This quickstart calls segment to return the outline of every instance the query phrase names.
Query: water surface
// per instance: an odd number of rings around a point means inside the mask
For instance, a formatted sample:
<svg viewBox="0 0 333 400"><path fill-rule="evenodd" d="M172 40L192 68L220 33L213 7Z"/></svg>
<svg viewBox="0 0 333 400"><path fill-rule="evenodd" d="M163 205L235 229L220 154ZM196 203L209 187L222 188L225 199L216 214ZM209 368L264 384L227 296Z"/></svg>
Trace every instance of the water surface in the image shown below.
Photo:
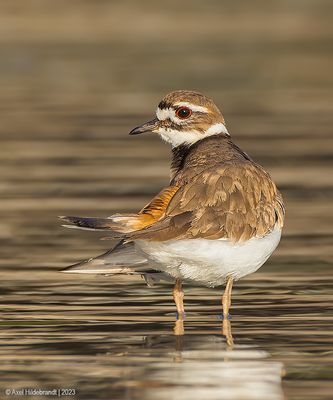
<svg viewBox="0 0 333 400"><path fill-rule="evenodd" d="M0 380L1 396L8 399L3 390L10 388L75 389L79 399L151 400L177 398L194 400L228 399L232 400L331 399L333 391L332 316L332 262L333 256L332 211L332 136L333 116L331 108L333 94L330 61L332 2L326 0L275 2L212 2L208 8L201 2L192 2L186 13L179 13L179 3L133 2L51 2L33 1L26 5L17 0L0 4L1 91L0 202L1 277L0 288ZM57 215L88 215L105 216L117 212L133 212L139 209L168 182L169 148L152 135L129 137L127 133L134 127L151 118L157 102L169 89L194 88L212 96L223 110L229 130L237 143L272 174L284 196L287 213L284 235L277 251L260 271L237 283L233 291L232 320L223 326L220 319L222 290L185 286L186 322L176 324L170 284L147 288L140 277L101 277L60 274L58 269L106 250L112 243L98 240L102 235L63 229L57 220Z"/></svg>

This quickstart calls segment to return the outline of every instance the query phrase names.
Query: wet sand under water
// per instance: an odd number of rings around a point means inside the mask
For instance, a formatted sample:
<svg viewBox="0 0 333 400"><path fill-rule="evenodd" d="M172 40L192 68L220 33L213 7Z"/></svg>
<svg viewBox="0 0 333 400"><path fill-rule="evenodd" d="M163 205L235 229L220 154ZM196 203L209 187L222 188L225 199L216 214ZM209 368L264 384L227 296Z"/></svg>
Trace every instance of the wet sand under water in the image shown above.
<svg viewBox="0 0 333 400"><path fill-rule="evenodd" d="M301 399L330 398L332 387L332 294L333 284L326 271L320 271L315 275L306 273L301 276L277 273L259 273L235 286L231 321L226 322L223 330L220 314L220 290L185 286L185 300L187 316L184 326L175 322L175 311L171 296L171 286L166 285L149 289L136 278L119 278L115 279L63 276L59 277L57 273L36 271L15 276L11 273L5 273L1 291L2 305L0 365L2 386L12 388L75 388L80 398L145 399L167 399L179 396L185 399L270 399L297 398Z"/></svg>

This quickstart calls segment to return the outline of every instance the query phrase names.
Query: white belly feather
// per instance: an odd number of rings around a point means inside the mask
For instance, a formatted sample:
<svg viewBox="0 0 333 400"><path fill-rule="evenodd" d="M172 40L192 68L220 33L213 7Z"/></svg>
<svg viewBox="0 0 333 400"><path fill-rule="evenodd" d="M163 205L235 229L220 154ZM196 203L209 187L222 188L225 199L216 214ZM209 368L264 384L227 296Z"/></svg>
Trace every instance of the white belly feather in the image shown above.
<svg viewBox="0 0 333 400"><path fill-rule="evenodd" d="M179 278L185 280L190 280L201 283L208 286L215 286L222 285L225 281L226 277L231 276L236 280L254 272L263 265L278 245L281 235L281 229L276 227L272 232L262 238L253 238L244 243L234 244L225 239L215 240L200 239L174 240L163 242L156 242L139 240L134 243L138 252L143 253L156 269L166 272L175 278Z"/></svg>

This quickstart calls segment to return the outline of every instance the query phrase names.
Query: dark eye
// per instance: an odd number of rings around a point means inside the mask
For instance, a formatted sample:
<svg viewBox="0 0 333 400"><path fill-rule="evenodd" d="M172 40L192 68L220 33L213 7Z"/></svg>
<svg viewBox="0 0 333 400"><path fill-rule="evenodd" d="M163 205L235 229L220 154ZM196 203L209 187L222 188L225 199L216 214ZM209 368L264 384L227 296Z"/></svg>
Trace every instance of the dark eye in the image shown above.
<svg viewBox="0 0 333 400"><path fill-rule="evenodd" d="M189 118L192 114L192 110L186 107L179 107L176 111L175 113L177 117L181 119L185 119Z"/></svg>

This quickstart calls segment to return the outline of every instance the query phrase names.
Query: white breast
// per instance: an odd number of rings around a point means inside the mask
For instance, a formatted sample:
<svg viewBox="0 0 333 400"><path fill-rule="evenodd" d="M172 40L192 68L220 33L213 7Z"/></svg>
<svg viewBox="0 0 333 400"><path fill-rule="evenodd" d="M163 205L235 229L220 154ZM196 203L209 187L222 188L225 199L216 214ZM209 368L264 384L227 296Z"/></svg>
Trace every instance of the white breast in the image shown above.
<svg viewBox="0 0 333 400"><path fill-rule="evenodd" d="M198 239L174 240L163 242L151 242L140 240L136 241L135 244L137 251L144 254L150 262L153 268L169 273L172 277L198 282L208 286L215 286L222 285L225 281L226 277L231 276L236 280L256 271L269 257L278 245L281 235L281 229L276 227L272 232L262 238L253 238L245 242L238 244L234 244L225 239L216 240Z"/></svg>

